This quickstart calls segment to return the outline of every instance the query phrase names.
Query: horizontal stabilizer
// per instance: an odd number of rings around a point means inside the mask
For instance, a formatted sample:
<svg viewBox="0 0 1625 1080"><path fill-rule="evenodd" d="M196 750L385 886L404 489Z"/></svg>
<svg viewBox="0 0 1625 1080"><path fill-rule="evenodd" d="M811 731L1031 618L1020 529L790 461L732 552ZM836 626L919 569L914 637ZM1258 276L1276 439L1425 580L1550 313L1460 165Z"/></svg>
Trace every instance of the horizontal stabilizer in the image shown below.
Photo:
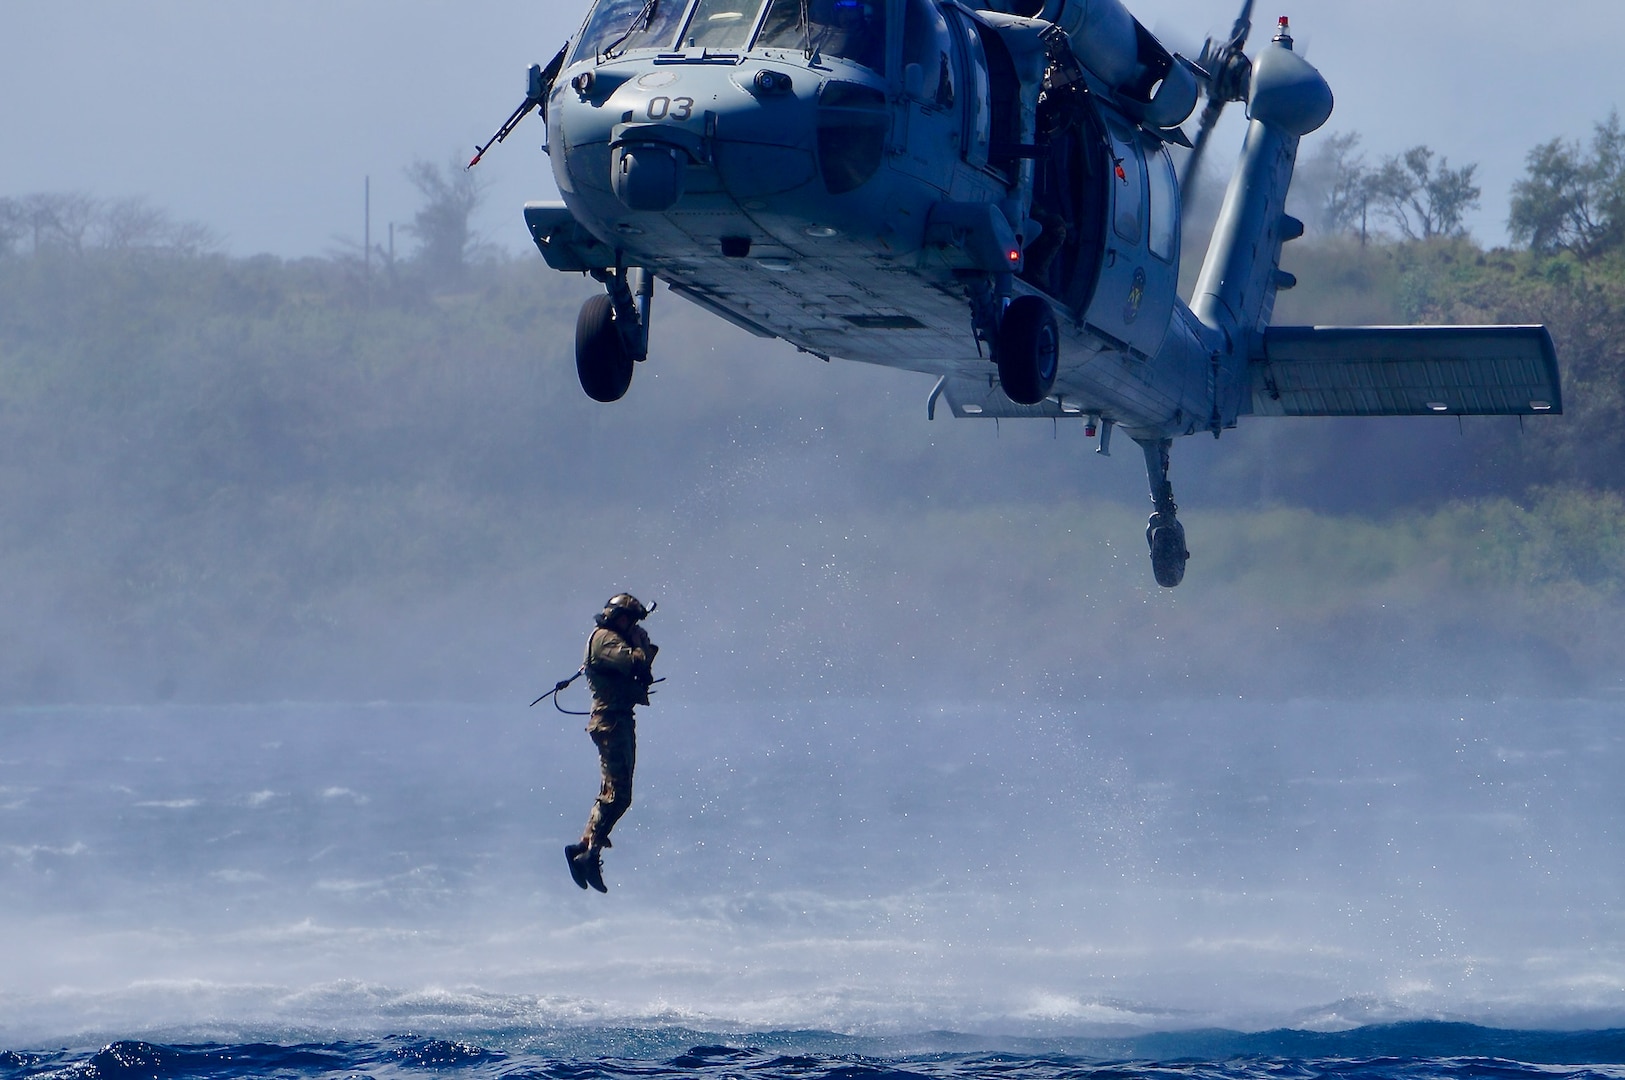
<svg viewBox="0 0 1625 1080"><path fill-rule="evenodd" d="M1518 415L1562 412L1556 352L1544 325L1510 326L1268 327L1251 361L1253 412L1260 416Z"/></svg>

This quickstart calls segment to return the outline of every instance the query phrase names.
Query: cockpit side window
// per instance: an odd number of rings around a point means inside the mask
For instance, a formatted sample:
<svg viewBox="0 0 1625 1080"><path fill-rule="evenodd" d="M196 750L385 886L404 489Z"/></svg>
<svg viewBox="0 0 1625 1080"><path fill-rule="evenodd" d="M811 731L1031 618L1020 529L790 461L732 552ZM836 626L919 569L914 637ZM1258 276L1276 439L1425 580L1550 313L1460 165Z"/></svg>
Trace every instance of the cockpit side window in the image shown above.
<svg viewBox="0 0 1625 1080"><path fill-rule="evenodd" d="M617 53L637 48L672 48L676 39L676 32L687 5L687 0L598 0L574 46L570 59L571 63L591 58L609 49Z"/></svg>
<svg viewBox="0 0 1625 1080"><path fill-rule="evenodd" d="M953 67L951 59L952 43L948 25L941 11L932 0L908 0L904 22L903 61L905 74L913 64L920 69L919 100L941 108L951 107L955 101Z"/></svg>
<svg viewBox="0 0 1625 1080"><path fill-rule="evenodd" d="M964 155L968 164L985 167L988 163L992 129L992 113L988 63L981 38L973 24L956 11L950 15L954 32L962 45L965 64L965 87L961 97L965 101L967 135Z"/></svg>
<svg viewBox="0 0 1625 1080"><path fill-rule="evenodd" d="M983 50L987 65L992 132L990 150L990 167L1010 178L1017 163L1013 156L1020 143L1020 82L1008 47L991 27L978 22L976 30L982 40Z"/></svg>
<svg viewBox="0 0 1625 1080"><path fill-rule="evenodd" d="M1178 237L1178 190L1172 164L1165 148L1148 149L1146 165L1148 171L1149 185L1149 246L1153 254L1165 260L1173 257Z"/></svg>
<svg viewBox="0 0 1625 1080"><path fill-rule="evenodd" d="M804 49L810 44L810 38L802 29L800 0L772 0L761 31L755 44L756 48Z"/></svg>
<svg viewBox="0 0 1625 1080"><path fill-rule="evenodd" d="M812 49L828 57L839 57L861 64L881 74L884 70L886 24L884 0L805 0L806 26L802 22L803 0L771 0L771 5L756 44L756 48Z"/></svg>
<svg viewBox="0 0 1625 1080"><path fill-rule="evenodd" d="M747 47L761 8L761 0L699 0L682 38L683 46L724 50L733 49L742 50Z"/></svg>
<svg viewBox="0 0 1625 1080"><path fill-rule="evenodd" d="M1132 139L1119 130L1116 124L1109 124L1111 156L1109 181L1114 193L1114 228L1122 239L1138 244L1143 241L1145 218L1145 179L1141 156Z"/></svg>

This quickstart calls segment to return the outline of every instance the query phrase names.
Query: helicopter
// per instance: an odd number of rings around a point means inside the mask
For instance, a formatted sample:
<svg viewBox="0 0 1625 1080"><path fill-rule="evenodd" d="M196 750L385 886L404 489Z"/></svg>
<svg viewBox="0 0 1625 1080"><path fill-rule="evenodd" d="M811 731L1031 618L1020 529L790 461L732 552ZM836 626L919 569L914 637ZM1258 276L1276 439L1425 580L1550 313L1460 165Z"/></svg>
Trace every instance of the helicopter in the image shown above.
<svg viewBox="0 0 1625 1080"><path fill-rule="evenodd" d="M931 419L941 404L955 417L1076 419L1104 455L1118 427L1143 449L1152 505L1146 535L1155 581L1170 589L1182 582L1189 553L1168 473L1175 437L1233 429L1241 416L1551 415L1563 411L1556 352L1544 326L1271 326L1276 293L1297 283L1280 265L1282 247L1305 230L1284 208L1300 141L1327 121L1334 103L1327 81L1295 49L1287 16L1266 45L1247 56L1253 0L1246 0L1227 38L1208 40L1194 59L1169 50L1117 0L594 0L580 27L548 64L530 66L525 100L468 164L470 168L532 111L541 114L559 200L526 203L523 219L549 268L590 275L606 288L581 306L575 329L576 371L585 394L602 403L621 399L648 353L654 282L754 336L787 341L802 352L938 374L926 406ZM1244 102L1248 127L1190 300L1178 296L1182 209L1221 111ZM1188 149L1183 178L1176 171L1169 147ZM1182 130L1204 98L1194 141Z"/></svg>

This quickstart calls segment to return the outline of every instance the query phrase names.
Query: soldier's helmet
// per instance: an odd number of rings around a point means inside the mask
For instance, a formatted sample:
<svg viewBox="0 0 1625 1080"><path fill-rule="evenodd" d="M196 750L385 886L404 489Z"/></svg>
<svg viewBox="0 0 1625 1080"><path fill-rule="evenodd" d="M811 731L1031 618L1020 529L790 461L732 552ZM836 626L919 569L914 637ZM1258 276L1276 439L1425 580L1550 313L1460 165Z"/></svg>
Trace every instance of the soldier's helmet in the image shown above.
<svg viewBox="0 0 1625 1080"><path fill-rule="evenodd" d="M643 620L649 613L648 609L634 597L627 593L619 593L609 599L606 603L600 619L606 622L614 617L618 613L624 611L632 617L634 622Z"/></svg>

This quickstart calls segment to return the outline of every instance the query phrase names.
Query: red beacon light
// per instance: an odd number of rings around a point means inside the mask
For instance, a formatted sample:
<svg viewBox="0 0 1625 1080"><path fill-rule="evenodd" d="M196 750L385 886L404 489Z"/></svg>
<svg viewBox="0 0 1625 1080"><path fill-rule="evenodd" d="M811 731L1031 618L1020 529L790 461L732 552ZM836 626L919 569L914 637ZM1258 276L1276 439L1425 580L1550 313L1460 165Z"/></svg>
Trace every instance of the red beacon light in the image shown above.
<svg viewBox="0 0 1625 1080"><path fill-rule="evenodd" d="M1278 18L1276 33L1272 41L1288 49L1292 49L1293 41L1291 36L1288 16L1283 15Z"/></svg>

